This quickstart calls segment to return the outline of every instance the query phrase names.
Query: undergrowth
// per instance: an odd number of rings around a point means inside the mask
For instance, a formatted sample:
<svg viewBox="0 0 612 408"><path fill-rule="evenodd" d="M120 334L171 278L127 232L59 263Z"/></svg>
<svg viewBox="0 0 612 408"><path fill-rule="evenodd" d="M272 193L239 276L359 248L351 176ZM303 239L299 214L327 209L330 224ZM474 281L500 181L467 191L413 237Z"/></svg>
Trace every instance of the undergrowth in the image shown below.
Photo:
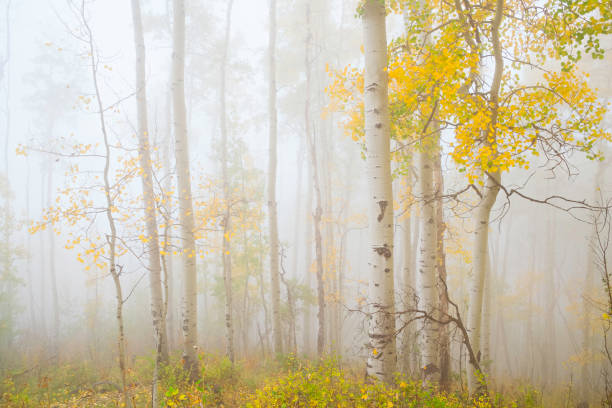
<svg viewBox="0 0 612 408"><path fill-rule="evenodd" d="M434 389L422 387L419 383L398 375L392 385L365 381L361 368L344 365L333 359L317 362L286 356L271 360L244 360L232 365L227 359L203 353L200 357L202 379L192 384L182 368L180 358L174 358L171 364L161 369L158 387L158 399L162 407L245 407L249 408L336 407L392 407L415 408L419 407L448 408L478 407L487 408L541 408L541 399L533 389L526 388L470 399L462 392L441 393ZM123 407L116 369L105 371L85 365L78 366L62 365L63 366L6 374L0 384L0 406L10 408L19 407ZM130 401L134 407L150 407L154 366L153 357L136 359L128 373Z"/></svg>

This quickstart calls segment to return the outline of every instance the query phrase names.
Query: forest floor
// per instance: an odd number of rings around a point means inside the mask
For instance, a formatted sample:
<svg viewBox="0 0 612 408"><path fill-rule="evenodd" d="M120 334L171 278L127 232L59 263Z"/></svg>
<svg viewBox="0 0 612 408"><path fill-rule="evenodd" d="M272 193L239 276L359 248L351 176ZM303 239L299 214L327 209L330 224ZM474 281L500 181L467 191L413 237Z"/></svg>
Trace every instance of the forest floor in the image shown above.
<svg viewBox="0 0 612 408"><path fill-rule="evenodd" d="M161 370L158 388L158 399L161 407L381 407L425 407L448 408L471 407L530 408L550 406L576 406L567 395L553 405L543 404L541 394L527 386L508 388L503 394L497 393L471 400L460 390L444 393L421 387L419 383L398 376L394 384L366 383L363 377L363 367L346 365L330 359L318 363L290 356L272 360L243 360L233 365L226 358L201 354L201 381L190 383L181 367L180 359L175 358L171 364ZM119 374L115 368L102 370L87 364L65 364L58 366L37 367L5 374L0 383L0 407L125 407ZM136 358L128 372L129 404L135 407L150 407L154 364L152 358Z"/></svg>

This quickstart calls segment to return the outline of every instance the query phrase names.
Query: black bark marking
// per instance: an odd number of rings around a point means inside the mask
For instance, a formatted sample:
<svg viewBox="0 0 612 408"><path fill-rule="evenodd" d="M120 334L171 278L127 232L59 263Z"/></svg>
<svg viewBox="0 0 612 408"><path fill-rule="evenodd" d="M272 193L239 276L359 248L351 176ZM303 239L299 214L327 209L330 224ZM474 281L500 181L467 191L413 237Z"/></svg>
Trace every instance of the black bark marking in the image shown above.
<svg viewBox="0 0 612 408"><path fill-rule="evenodd" d="M375 247L374 250L377 254L383 256L388 259L389 258L392 256L391 251L389 247L388 247L386 243L384 246L380 247Z"/></svg>
<svg viewBox="0 0 612 408"><path fill-rule="evenodd" d="M388 202L386 201L380 201L378 202L380 209L380 213L377 218L378 222L381 222L384 217L385 212L388 205Z"/></svg>

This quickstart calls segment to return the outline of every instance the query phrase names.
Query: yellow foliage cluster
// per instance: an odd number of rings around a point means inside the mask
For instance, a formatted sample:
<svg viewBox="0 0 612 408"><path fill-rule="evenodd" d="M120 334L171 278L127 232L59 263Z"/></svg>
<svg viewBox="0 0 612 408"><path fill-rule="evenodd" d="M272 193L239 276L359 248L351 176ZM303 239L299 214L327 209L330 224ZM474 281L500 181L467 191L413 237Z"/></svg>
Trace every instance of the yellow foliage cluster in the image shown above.
<svg viewBox="0 0 612 408"><path fill-rule="evenodd" d="M611 140L611 135L601 126L607 107L598 100L596 92L587 85L587 76L576 69L553 70L546 63L547 58L559 58L551 41L541 34L545 27L545 18L532 7L536 0L519 3L512 0L505 2L508 16L501 28L501 42L504 65L499 99L495 102L487 89L492 71L490 20L494 11L486 7L474 7L470 12L468 25L465 11L457 12L453 5L430 0L428 15L414 11L408 16L407 35L389 44L388 72L391 136L402 145L409 143L426 150L437 148L440 131L453 132L450 156L473 183L484 172L503 173L514 167L528 169L532 158L543 154L549 160L564 160L571 151L583 151L589 159L601 159L595 147L597 140ZM363 92L363 71L350 66L338 71L328 69L332 81L327 90L331 100L329 109L342 112L344 116L342 123L345 133L361 143L364 135ZM539 73L537 80L526 82L527 67ZM401 8L391 1L391 11L398 12Z"/></svg>

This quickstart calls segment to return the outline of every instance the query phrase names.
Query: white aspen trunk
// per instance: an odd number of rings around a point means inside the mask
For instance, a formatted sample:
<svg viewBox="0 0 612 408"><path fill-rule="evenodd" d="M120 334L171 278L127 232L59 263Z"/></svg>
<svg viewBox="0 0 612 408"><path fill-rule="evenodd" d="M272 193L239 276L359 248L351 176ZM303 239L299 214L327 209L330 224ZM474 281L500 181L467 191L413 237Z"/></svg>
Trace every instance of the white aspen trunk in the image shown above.
<svg viewBox="0 0 612 408"><path fill-rule="evenodd" d="M481 354L481 346L480 342L481 332L483 293L484 280L486 272L488 252L488 226L490 219L490 213L500 189L501 175L498 171L486 174L482 192L482 199L476 210L474 220L473 273L470 291L467 327L473 352L477 360ZM496 0L495 14L491 26L491 37L494 59L494 72L489 97L491 109L491 122L484 134L486 143L490 145L496 142L496 134L495 130L497 123L500 90L504 65L500 35L500 28L503 18L504 0ZM468 391L471 396L486 388L486 382L477 368L479 363L470 361L467 367L468 371Z"/></svg>
<svg viewBox="0 0 612 408"><path fill-rule="evenodd" d="M557 369L556 365L557 359L557 352L555 316L557 293L554 250L555 246L555 224L549 212L547 219L547 232L548 238L546 241L546 262L545 266L547 278L546 281L545 308L546 312L545 323L545 335L543 345L544 352L541 357L542 368L541 372L544 386L557 384Z"/></svg>
<svg viewBox="0 0 612 408"><path fill-rule="evenodd" d="M467 326L471 344L474 354L480 361L476 362L469 361L467 365L468 392L471 396L483 389L486 385L483 373L479 372L476 367L482 360L480 358L482 354L481 343L484 282L486 273L488 254L488 232L491 208L495 202L499 189L499 174L497 181L491 181L488 176L483 190L483 198L476 211L474 233L474 247L472 279L469 291L469 302Z"/></svg>
<svg viewBox="0 0 612 408"><path fill-rule="evenodd" d="M34 282L32 274L31 261L32 257L31 234L28 233L26 239L26 252L25 256L26 260L26 267L27 281L29 304L28 306L30 314L30 322L31 338L34 338L37 327L36 318L36 314L34 298ZM26 164L27 168L26 175L25 193L26 201L26 222L30 223L30 166L29 161L26 156Z"/></svg>
<svg viewBox="0 0 612 408"><path fill-rule="evenodd" d="M40 286L40 301L39 305L40 309L40 331L43 342L47 347L48 342L48 332L47 313L48 309L47 298L47 271L46 267L47 265L46 240L44 234L40 234L40 240L39 244L40 250L40 275L38 279ZM42 164L40 169L41 179L41 186L45 186L46 170ZM44 208L48 204L45 200L45 190L41 188L41 195L40 208ZM46 346L45 348L45 353L48 351Z"/></svg>
<svg viewBox="0 0 612 408"><path fill-rule="evenodd" d="M137 115L140 167L142 171L141 177L145 223L145 233L148 240L146 244L147 249L152 323L156 348L156 369L160 363L168 363L168 354L166 324L164 317L164 301L162 293L161 270L161 264L155 195L153 185L153 177L151 151L148 126L147 97L145 75L145 67L146 55L140 7L140 0L131 0L133 24L134 28L134 40L136 55L135 67Z"/></svg>
<svg viewBox="0 0 612 408"><path fill-rule="evenodd" d="M55 265L55 234L52 227L47 229L48 233L49 255L48 263L50 275L53 307L53 331L52 348L53 360L57 365L59 362L59 357L60 349L59 345L60 329L60 318L59 301L57 281L57 275ZM47 176L47 204L48 208L51 208L53 201L53 163L51 159L48 161Z"/></svg>
<svg viewBox="0 0 612 408"><path fill-rule="evenodd" d="M432 318L437 318L438 311L437 280L436 275L438 263L438 234L436 222L436 205L434 181L434 158L436 153L438 137L428 137L422 141L420 149L416 154L416 160L418 179L418 188L420 196L418 207L420 215L418 249L416 255L416 280L417 308ZM419 320L419 331L418 341L421 360L420 365L420 372L424 383L429 382L432 375L440 371L438 359L438 336L439 326L428 317ZM409 30L409 4L406 3L403 10L405 30ZM417 2L414 12L424 15L426 14L425 5ZM421 42L427 42L426 33L420 33Z"/></svg>
<svg viewBox="0 0 612 408"><path fill-rule="evenodd" d="M176 169L179 200L179 216L182 245L181 258L183 262L184 275L183 322L183 363L192 380L196 380L199 375L199 365L197 357L197 291L196 252L194 231L195 227L193 209L186 112L184 82L185 60L185 0L173 0L174 19L173 30L172 80L173 118L173 125L175 140Z"/></svg>
<svg viewBox="0 0 612 408"><path fill-rule="evenodd" d="M268 58L269 80L268 110L269 116L269 150L268 183L268 209L270 236L270 265L272 300L272 316L274 348L275 353L282 353L282 339L280 315L280 294L279 271L279 254L277 208L276 195L277 151L277 128L276 73L276 0L269 0L269 41Z"/></svg>
<svg viewBox="0 0 612 408"><path fill-rule="evenodd" d="M223 190L225 205L223 221L223 232L222 257L224 276L225 298L225 319L226 331L227 355L233 365L235 359L234 350L234 338L232 288L232 275L231 236L232 232L231 223L231 189L228 171L228 136L227 123L226 100L227 63L231 28L231 14L234 0L229 0L226 12L226 23L220 75L221 79L220 97L222 161Z"/></svg>
<svg viewBox="0 0 612 408"><path fill-rule="evenodd" d="M481 367L485 375L490 379L491 372L490 367L491 357L490 350L491 328L491 285L492 281L491 264L491 256L489 252L487 259L487 267L484 280L483 294L484 298L483 301L482 324L483 328L482 333L482 354Z"/></svg>
<svg viewBox="0 0 612 408"><path fill-rule="evenodd" d="M404 213L401 216L401 236L402 260L401 269L403 289L402 292L403 299L401 304L404 309L412 308L415 292L414 265L412 234L412 213L411 208L408 203L403 209ZM414 345L415 338L414 323L409 323L400 334L401 354L401 371L408 373L412 371L411 355L416 352ZM401 188L407 190L410 188L412 176L404 175L400 180ZM400 200L407 200L409 196L400 196ZM406 321L411 318L412 313L404 317Z"/></svg>
<svg viewBox="0 0 612 408"><path fill-rule="evenodd" d="M446 261L444 241L446 226L444 219L444 213L443 202L441 197L444 193L444 180L442 170L442 165L441 148L438 133L436 139L436 150L434 168L434 176L436 188L436 199L435 203L436 223L436 260L439 311L439 315L443 317L449 314L449 302L447 288L447 276ZM440 388L445 391L450 391L451 373L450 342L449 325L441 325L439 328L438 351L438 358L440 373Z"/></svg>
<svg viewBox="0 0 612 408"><path fill-rule="evenodd" d="M369 271L368 306L369 316L367 374L368 378L391 382L396 365L396 352L394 300L393 247L393 207L392 184L390 166L390 123L388 97L386 20L385 3L377 0L366 0L363 9L363 26L365 65L364 83L365 95L365 132L367 175L369 186L368 213L369 257L368 267Z"/></svg>
<svg viewBox="0 0 612 408"><path fill-rule="evenodd" d="M433 178L433 168L432 153L426 150L422 150L417 153L418 182L420 198L419 209L421 219L419 225L420 230L417 257L417 289L418 301L417 308L433 318L437 316L436 279L437 239L435 216L435 206ZM438 325L428 318L422 318L419 325L419 347L421 359L420 368L423 379L426 383L432 374L439 371L437 357ZM421 149L428 149L426 146Z"/></svg>

